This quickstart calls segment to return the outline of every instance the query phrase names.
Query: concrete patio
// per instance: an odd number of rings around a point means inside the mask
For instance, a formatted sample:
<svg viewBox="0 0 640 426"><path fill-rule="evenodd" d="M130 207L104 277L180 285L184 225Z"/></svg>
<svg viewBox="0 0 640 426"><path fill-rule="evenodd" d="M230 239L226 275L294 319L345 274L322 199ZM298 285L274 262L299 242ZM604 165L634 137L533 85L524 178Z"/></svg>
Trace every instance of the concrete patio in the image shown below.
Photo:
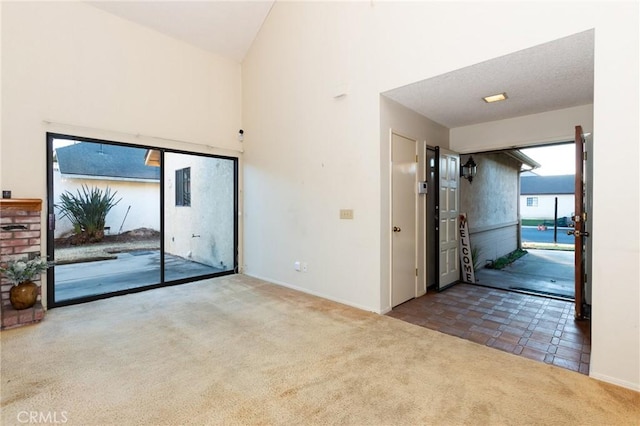
<svg viewBox="0 0 640 426"><path fill-rule="evenodd" d="M527 249L528 253L508 266L501 270L496 270L484 268L476 271L475 275L477 284L508 290L525 292L568 300L573 300L575 295L574 284L574 251Z"/></svg>
<svg viewBox="0 0 640 426"><path fill-rule="evenodd" d="M160 250L138 250L124 253L118 253L115 259L59 265L55 267L55 298L56 302L64 301L141 287L160 283ZM223 269L216 268L165 253L165 282L180 280L185 278L213 274L223 272Z"/></svg>

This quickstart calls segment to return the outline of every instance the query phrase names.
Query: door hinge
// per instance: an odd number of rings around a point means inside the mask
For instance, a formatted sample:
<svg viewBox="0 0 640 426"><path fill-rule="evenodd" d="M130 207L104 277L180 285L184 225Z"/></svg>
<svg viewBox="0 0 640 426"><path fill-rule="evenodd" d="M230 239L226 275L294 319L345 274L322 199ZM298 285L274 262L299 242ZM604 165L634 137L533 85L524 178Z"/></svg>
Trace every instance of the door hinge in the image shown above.
<svg viewBox="0 0 640 426"><path fill-rule="evenodd" d="M582 212L582 218L583 222L586 222L587 220L587 212Z"/></svg>
<svg viewBox="0 0 640 426"><path fill-rule="evenodd" d="M588 153L589 152L585 151L583 153L583 159L584 161L588 161Z"/></svg>
<svg viewBox="0 0 640 426"><path fill-rule="evenodd" d="M584 283L587 283L588 281L588 276L585 272L584 277Z"/></svg>
<svg viewBox="0 0 640 426"><path fill-rule="evenodd" d="M419 162L419 158L417 154L416 154L415 158L415 162L418 163Z"/></svg>
<svg viewBox="0 0 640 426"><path fill-rule="evenodd" d="M415 271L415 275L418 276L418 268L416 268Z"/></svg>

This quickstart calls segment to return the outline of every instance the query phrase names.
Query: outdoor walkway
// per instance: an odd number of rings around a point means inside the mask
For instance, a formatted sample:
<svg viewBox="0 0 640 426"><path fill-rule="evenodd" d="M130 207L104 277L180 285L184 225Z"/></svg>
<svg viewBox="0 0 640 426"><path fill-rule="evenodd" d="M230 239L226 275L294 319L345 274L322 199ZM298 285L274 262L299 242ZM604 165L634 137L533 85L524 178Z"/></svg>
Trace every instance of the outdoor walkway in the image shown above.
<svg viewBox="0 0 640 426"><path fill-rule="evenodd" d="M573 300L575 295L574 278L574 251L527 249L528 253L508 266L501 270L496 270L484 268L475 273L477 284L508 290L521 291L569 300Z"/></svg>

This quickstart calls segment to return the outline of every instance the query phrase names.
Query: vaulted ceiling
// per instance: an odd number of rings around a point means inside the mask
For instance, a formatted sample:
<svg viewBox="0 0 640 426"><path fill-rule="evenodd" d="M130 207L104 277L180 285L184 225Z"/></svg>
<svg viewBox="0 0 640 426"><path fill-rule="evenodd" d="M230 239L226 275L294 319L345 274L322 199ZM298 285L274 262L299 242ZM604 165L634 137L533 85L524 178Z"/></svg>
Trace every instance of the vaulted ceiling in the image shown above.
<svg viewBox="0 0 640 426"><path fill-rule="evenodd" d="M383 93L388 97L447 127L452 128L593 103L593 87L594 31L590 30L421 81ZM274 0L253 1L134 1L118 2L108 1L88 2L95 7L219 55L241 63L274 4ZM506 91L508 97L506 101L488 104L481 97Z"/></svg>

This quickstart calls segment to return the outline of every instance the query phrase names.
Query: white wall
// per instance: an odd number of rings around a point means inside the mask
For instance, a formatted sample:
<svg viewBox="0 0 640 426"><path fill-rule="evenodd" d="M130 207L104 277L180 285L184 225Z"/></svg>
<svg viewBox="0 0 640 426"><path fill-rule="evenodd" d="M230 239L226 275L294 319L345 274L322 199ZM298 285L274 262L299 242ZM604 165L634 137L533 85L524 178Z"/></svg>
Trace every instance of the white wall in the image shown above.
<svg viewBox="0 0 640 426"><path fill-rule="evenodd" d="M520 215L522 219L545 219L553 221L555 212L555 199L558 198L558 218L567 217L571 217L575 209L575 199L573 194L545 195L520 195ZM538 206L527 206L527 198L534 197L538 199Z"/></svg>
<svg viewBox="0 0 640 426"><path fill-rule="evenodd" d="M591 375L640 390L639 283L633 268L639 255L638 234L608 236L606 222L620 211L638 218L638 179L631 168L619 168L621 152L628 158L638 158L638 98L629 94L638 93L638 5L633 3L483 2L352 2L276 2L243 64L243 118L246 152L246 270L250 273L374 311L384 310L386 269L382 243L388 218L380 209L390 201L382 183L387 178L380 166L385 163L380 132L379 93L595 27L595 104L593 108L593 126L584 119L587 114L580 107L574 114L582 119L559 118L561 130L530 135L524 130L517 136L472 138L460 137L465 129L451 130L451 148L463 153L572 137L575 123L596 134L594 201L593 341ZM311 271L305 274L292 271L293 260L308 260ZM355 208L354 221L339 221L339 208ZM619 197L609 189L624 181L629 197ZM347 95L335 100L340 85L348 85ZM485 25L498 19L501 25Z"/></svg>
<svg viewBox="0 0 640 426"><path fill-rule="evenodd" d="M574 141L574 127L580 124L585 133L593 133L593 104L576 107L496 121L461 127L451 129L451 144L453 148L461 152L471 152L483 150L502 149L512 147L522 147L553 142Z"/></svg>
<svg viewBox="0 0 640 426"><path fill-rule="evenodd" d="M240 144L236 135L241 125L241 65L193 47L109 14L82 2L2 2L2 114L0 178L2 188L12 190L14 198L46 198L46 135L48 131L102 139L200 152L239 155ZM64 124L45 124L45 120Z"/></svg>
<svg viewBox="0 0 640 426"><path fill-rule="evenodd" d="M211 54L114 16L81 2L2 2L2 176L3 187L12 189L14 197L45 197L45 131L56 131L136 143L212 152L208 145L226 150L238 150L241 146L236 138L241 121L241 86L240 64ZM19 161L26 151L30 153L28 162ZM195 143L187 144L156 139L152 137ZM72 125L46 124L43 120Z"/></svg>

